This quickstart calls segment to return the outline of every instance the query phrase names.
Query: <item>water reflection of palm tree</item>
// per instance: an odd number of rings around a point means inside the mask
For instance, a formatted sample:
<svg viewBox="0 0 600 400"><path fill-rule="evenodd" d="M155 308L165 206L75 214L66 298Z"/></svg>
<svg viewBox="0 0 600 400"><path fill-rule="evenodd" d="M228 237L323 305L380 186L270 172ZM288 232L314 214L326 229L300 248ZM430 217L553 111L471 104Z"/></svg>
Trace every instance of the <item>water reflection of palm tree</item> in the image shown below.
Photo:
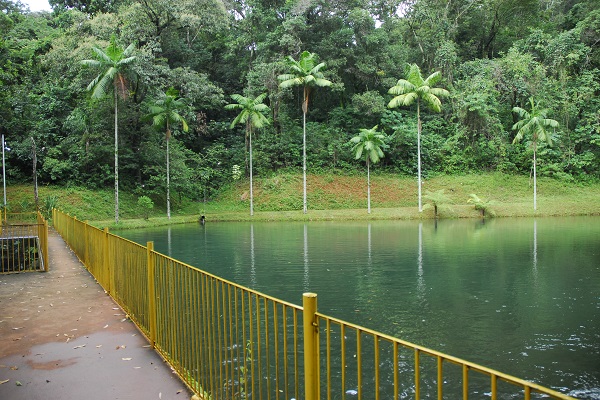
<svg viewBox="0 0 600 400"><path fill-rule="evenodd" d="M423 231L423 223L421 222L419 223L418 238L418 272L417 291L420 297L425 296L425 284L423 270L423 237L422 239Z"/></svg>
<svg viewBox="0 0 600 400"><path fill-rule="evenodd" d="M371 267L372 265L372 245L371 228L371 224L369 221L368 226L368 266Z"/></svg>
<svg viewBox="0 0 600 400"><path fill-rule="evenodd" d="M304 289L305 291L309 291L310 282L309 275L309 270L308 247L308 237L307 224L304 224L304 252L303 256L304 262Z"/></svg>
<svg viewBox="0 0 600 400"><path fill-rule="evenodd" d="M250 225L250 264L251 262L250 269L250 275L251 287L256 288L257 281L256 276L255 261L255 257L254 234L254 228L252 222Z"/></svg>
<svg viewBox="0 0 600 400"><path fill-rule="evenodd" d="M167 232L167 245L168 249L167 249L169 258L170 257L172 257L172 246L171 231L171 227L168 227Z"/></svg>
<svg viewBox="0 0 600 400"><path fill-rule="evenodd" d="M533 231L533 267L535 272L537 272L537 261L538 263L537 256L537 222L534 218Z"/></svg>

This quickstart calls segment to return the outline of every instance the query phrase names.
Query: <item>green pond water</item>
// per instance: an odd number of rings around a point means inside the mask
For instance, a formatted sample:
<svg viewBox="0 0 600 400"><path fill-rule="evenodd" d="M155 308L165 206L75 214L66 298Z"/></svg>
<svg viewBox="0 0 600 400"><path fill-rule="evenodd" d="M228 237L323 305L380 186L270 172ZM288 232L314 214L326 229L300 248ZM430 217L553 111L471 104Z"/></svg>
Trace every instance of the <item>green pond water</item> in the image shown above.
<svg viewBox="0 0 600 400"><path fill-rule="evenodd" d="M210 223L210 215L205 226L195 224L143 230L121 231L116 233L142 244L153 240L157 251L239 284L296 304L301 304L303 292L317 292L320 312L493 368L583 399L600 399L600 217L593 217L474 220L341 222Z"/></svg>

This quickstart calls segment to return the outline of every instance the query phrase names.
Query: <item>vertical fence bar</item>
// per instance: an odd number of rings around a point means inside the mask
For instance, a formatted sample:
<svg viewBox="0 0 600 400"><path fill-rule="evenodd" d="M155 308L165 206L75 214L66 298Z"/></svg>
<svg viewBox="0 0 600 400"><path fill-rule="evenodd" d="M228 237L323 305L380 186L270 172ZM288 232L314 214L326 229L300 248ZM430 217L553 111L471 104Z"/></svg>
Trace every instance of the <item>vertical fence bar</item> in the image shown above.
<svg viewBox="0 0 600 400"><path fill-rule="evenodd" d="M415 367L414 366L415 373L415 400L419 400L420 398L420 351L419 349L415 349L415 363L414 361Z"/></svg>
<svg viewBox="0 0 600 400"><path fill-rule="evenodd" d="M374 341L374 351L375 353L374 358L375 380L375 398L376 400L380 400L380 375L379 373L380 363L379 340L380 339L376 336L373 337Z"/></svg>
<svg viewBox="0 0 600 400"><path fill-rule="evenodd" d="M437 356L437 374L438 400L443 400L443 359L441 356Z"/></svg>
<svg viewBox="0 0 600 400"><path fill-rule="evenodd" d="M317 362L318 344L318 328L316 323L317 297L316 293L303 293L303 320L304 354L305 390L305 400L318 400L319 396L318 389L318 366Z"/></svg>
<svg viewBox="0 0 600 400"><path fill-rule="evenodd" d="M394 395L393 400L398 400L399 398L399 364L398 343L394 341L393 346L393 364L394 362L393 371L394 393Z"/></svg>
<svg viewBox="0 0 600 400"><path fill-rule="evenodd" d="M344 394L346 389L346 367L345 369L346 361L346 352L345 329L345 325L341 323L340 330L340 338L341 344L340 342L341 360L341 393Z"/></svg>
<svg viewBox="0 0 600 400"><path fill-rule="evenodd" d="M151 346L154 350L156 342L156 305L155 282L155 266L153 253L154 249L154 242L150 241L147 244L147 266L148 272L147 276L148 282L148 305L149 337Z"/></svg>
<svg viewBox="0 0 600 400"><path fill-rule="evenodd" d="M462 367L463 371L463 400L468 400L469 377L468 375L469 367L465 364L464 363Z"/></svg>
<svg viewBox="0 0 600 400"><path fill-rule="evenodd" d="M362 384L362 352L361 333L360 329L356 329L356 354L357 376L357 380L358 400L362 400L363 385Z"/></svg>
<svg viewBox="0 0 600 400"><path fill-rule="evenodd" d="M327 385L327 400L331 400L331 345L332 347L331 338L331 323L329 319L327 319L326 324L326 363Z"/></svg>
<svg viewBox="0 0 600 400"><path fill-rule="evenodd" d="M43 232L42 251L43 255L44 267L45 272L49 272L49 261L48 240L48 223L46 219L43 219Z"/></svg>
<svg viewBox="0 0 600 400"><path fill-rule="evenodd" d="M88 225L89 221L87 220L85 221L84 222L84 251L83 258L84 264L88 270L93 270L92 267L89 262L89 240Z"/></svg>
<svg viewBox="0 0 600 400"><path fill-rule="evenodd" d="M106 290L109 295L113 295L112 290L114 286L114 282L113 280L114 276L112 271L113 269L109 260L109 253L108 234L109 232L108 227L105 227L103 231L104 232L103 239L103 247L104 245L103 254L103 270L107 273L108 279Z"/></svg>
<svg viewBox="0 0 600 400"><path fill-rule="evenodd" d="M294 375L295 383L294 387L295 391L295 398L298 399L300 395L299 386L300 388L299 377L299 358L298 353L299 349L298 345L299 333L297 311L296 309L293 309L293 328L294 336L293 334L294 362Z"/></svg>

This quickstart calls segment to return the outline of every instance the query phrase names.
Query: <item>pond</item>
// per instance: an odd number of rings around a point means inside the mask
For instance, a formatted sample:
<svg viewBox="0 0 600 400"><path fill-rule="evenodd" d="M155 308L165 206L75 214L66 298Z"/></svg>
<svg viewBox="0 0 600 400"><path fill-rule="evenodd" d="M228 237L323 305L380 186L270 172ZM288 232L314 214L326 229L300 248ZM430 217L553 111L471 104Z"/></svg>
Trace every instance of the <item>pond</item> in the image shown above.
<svg viewBox="0 0 600 400"><path fill-rule="evenodd" d="M117 232L122 236L142 244L153 240L157 251L229 280L292 303L301 304L304 291L318 293L318 309L322 313L370 328L529 380L579 398L600 400L600 217L467 220L410 221L211 223Z"/></svg>

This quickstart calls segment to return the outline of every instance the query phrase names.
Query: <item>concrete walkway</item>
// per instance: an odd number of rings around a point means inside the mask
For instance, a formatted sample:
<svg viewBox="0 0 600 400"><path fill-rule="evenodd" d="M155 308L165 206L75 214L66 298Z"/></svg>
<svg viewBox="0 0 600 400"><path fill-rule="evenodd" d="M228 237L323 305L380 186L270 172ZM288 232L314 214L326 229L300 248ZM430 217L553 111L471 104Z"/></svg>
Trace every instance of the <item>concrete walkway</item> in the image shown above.
<svg viewBox="0 0 600 400"><path fill-rule="evenodd" d="M89 400L136 399L188 400L191 395L185 385L156 352L150 349L145 338L123 312L94 280L56 232L51 229L49 233L49 272L0 275L0 400L26 400L83 399Z"/></svg>

